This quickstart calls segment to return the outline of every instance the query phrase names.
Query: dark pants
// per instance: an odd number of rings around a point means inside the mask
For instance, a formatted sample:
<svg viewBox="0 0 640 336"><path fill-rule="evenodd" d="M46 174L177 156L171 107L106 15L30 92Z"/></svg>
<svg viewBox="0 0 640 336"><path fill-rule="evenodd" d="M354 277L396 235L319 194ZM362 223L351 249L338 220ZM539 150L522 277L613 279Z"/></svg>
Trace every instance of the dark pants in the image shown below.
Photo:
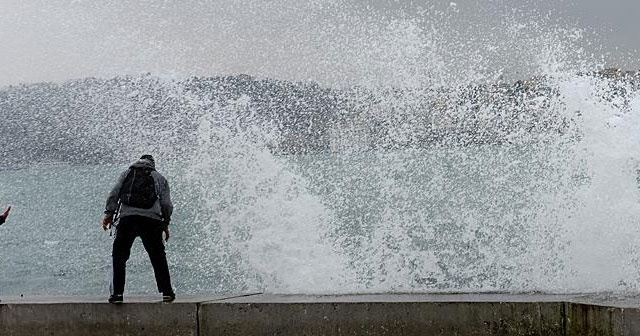
<svg viewBox="0 0 640 336"><path fill-rule="evenodd" d="M113 265L112 294L123 294L125 285L126 263L129 258L131 248L136 237L140 237L149 257L154 270L158 291L166 294L173 293L162 234L165 226L163 222L142 216L128 216L120 219L116 229L116 236L113 245L112 255Z"/></svg>

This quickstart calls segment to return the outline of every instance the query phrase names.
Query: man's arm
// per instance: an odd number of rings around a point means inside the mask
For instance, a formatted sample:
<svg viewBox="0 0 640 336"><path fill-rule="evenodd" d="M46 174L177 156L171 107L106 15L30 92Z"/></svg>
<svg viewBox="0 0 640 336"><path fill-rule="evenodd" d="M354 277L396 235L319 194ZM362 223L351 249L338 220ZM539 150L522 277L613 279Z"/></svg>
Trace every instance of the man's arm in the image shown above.
<svg viewBox="0 0 640 336"><path fill-rule="evenodd" d="M173 210L173 206L170 195L170 189L169 184L166 179L163 179L163 186L162 191L159 198L163 218L166 224L168 225L171 219L172 214Z"/></svg>
<svg viewBox="0 0 640 336"><path fill-rule="evenodd" d="M102 223L104 231L110 228L113 220L113 217L117 210L120 191L123 183L129 171L130 170L125 170L119 177L108 196L107 199L104 212L105 216Z"/></svg>
<svg viewBox="0 0 640 336"><path fill-rule="evenodd" d="M166 225L164 229L165 237L165 241L169 240L171 235L170 234L169 226L173 210L173 206L170 195L170 188L167 180L163 176L163 186L162 191L159 198L163 219Z"/></svg>

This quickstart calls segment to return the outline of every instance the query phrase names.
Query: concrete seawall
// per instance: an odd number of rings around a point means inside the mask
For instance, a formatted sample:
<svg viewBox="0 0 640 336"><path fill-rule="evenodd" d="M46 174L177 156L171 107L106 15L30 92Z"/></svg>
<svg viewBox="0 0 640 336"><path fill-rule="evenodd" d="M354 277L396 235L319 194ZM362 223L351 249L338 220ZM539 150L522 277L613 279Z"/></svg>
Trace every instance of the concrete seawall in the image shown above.
<svg viewBox="0 0 640 336"><path fill-rule="evenodd" d="M323 296L250 294L239 296L193 296L180 298L173 303L162 303L158 297L126 297L123 305L109 305L104 297L2 297L0 304L0 335L234 335L488 335L539 335L543 336L628 335L640 335L640 297L603 295L524 295L502 294L388 294Z"/></svg>

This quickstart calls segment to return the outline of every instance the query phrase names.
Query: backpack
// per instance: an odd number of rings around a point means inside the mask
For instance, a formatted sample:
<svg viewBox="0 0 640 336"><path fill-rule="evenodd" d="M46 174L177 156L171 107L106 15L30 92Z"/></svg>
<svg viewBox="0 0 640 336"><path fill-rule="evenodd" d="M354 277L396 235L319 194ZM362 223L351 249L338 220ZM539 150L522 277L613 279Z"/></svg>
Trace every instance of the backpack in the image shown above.
<svg viewBox="0 0 640 336"><path fill-rule="evenodd" d="M153 169L132 167L129 171L123 182L120 192L120 200L123 204L137 208L148 209L152 207L158 198L155 187L155 182L151 173Z"/></svg>

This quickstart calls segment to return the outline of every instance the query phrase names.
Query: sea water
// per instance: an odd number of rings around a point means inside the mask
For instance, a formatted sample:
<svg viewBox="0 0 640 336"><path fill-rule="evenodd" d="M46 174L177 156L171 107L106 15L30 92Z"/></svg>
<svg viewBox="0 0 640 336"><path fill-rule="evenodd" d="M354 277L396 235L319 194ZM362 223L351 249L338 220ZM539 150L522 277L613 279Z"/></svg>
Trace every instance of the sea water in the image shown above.
<svg viewBox="0 0 640 336"><path fill-rule="evenodd" d="M158 164L158 168L171 182L175 211L172 221L172 237L166 247L174 281L181 292L301 291L305 292L360 291L504 290L527 289L533 279L518 279L524 274L529 275L533 255L549 246L557 248L552 259L540 261L539 269L560 277L562 270L560 227L531 227L537 221L535 208L544 207L537 198L542 194L552 193L550 181L540 182L548 172L543 168L529 168L533 154L517 147L474 146L470 148L356 153L351 155L322 154L275 156L242 171L212 171L204 178L209 190L199 190L189 177L193 172L184 167ZM3 257L2 290L7 293L82 294L102 292L108 285L112 237L100 227L107 192L124 166L81 166L60 164L35 166L1 173L3 195L15 208L1 238ZM130 292L153 292L153 278L146 255L139 242L134 247L129 265L127 286ZM537 229L548 230L538 242L547 246L532 245Z"/></svg>

